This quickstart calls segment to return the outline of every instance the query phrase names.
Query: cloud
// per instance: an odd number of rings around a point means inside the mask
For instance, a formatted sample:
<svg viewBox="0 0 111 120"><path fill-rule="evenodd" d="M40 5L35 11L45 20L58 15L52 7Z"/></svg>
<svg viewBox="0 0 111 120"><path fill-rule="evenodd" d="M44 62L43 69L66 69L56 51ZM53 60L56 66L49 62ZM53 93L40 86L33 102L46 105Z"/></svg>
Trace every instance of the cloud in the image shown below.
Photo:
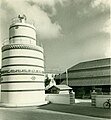
<svg viewBox="0 0 111 120"><path fill-rule="evenodd" d="M106 33L109 33L109 41L108 39L109 43L109 44L106 49L105 56L107 57L111 57L111 37L110 39L111 31L111 23L110 19L106 21L103 27L102 31Z"/></svg>
<svg viewBox="0 0 111 120"><path fill-rule="evenodd" d="M54 6L58 3L60 3L63 7L64 3L68 2L68 0L35 0L37 1L33 0L27 0L25 1L32 3L30 2L35 3L41 6L47 5L51 7L56 7Z"/></svg>
<svg viewBox="0 0 111 120"><path fill-rule="evenodd" d="M102 3L104 6L108 6L110 2L110 0L93 0L95 1L85 0L86 1L80 0L77 1L73 0L1 0L1 5L0 12L1 20L0 31L2 31L0 37L2 39L4 39L7 35L8 37L8 29L7 29L10 23L11 19L18 15L19 14L25 14L27 17L28 21L30 21L34 23L38 33L38 38L43 40L47 39L51 39L59 37L61 35L61 31L62 29L58 22L57 21L53 21L53 23L51 19L55 14L56 16L56 5L59 4L62 6L66 5L69 3L74 3L75 7L78 6L80 6L80 10L77 11L79 16L86 14L90 14L90 9L101 5ZM84 8L84 4L85 5L87 4L88 7ZM81 5L83 5L83 8L81 8Z"/></svg>
<svg viewBox="0 0 111 120"><path fill-rule="evenodd" d="M91 3L91 4L93 8L97 7L101 7L103 9L100 9L104 11L106 8L110 7L111 3L111 1L109 0L93 0Z"/></svg>
<svg viewBox="0 0 111 120"><path fill-rule="evenodd" d="M56 4L60 4L62 6L67 2L69 1L67 0L2 0L1 3L0 14L1 18L1 22L0 29L2 32L0 36L1 39L3 39L7 36L8 32L8 27L10 23L9 21L13 18L17 16L19 14L25 14L27 17L28 21L33 22L35 26L37 29L39 39L51 39L59 37L60 34L61 36L61 31L62 29L60 25L55 21L52 22L51 17L52 16L56 14L56 10L55 8Z"/></svg>
<svg viewBox="0 0 111 120"><path fill-rule="evenodd" d="M105 54L106 57L110 57L111 59L111 40L109 40L109 44L106 49Z"/></svg>
<svg viewBox="0 0 111 120"><path fill-rule="evenodd" d="M111 35L111 23L110 19L108 20L104 23L104 25L102 31L108 33L110 33Z"/></svg>
<svg viewBox="0 0 111 120"><path fill-rule="evenodd" d="M77 13L76 13L78 17L84 17L85 16L90 17L94 15L98 12L99 13L103 13L107 11L108 10L110 10L111 0L72 0L72 3L74 7L75 8Z"/></svg>
<svg viewBox="0 0 111 120"><path fill-rule="evenodd" d="M104 14L108 15L107 18L103 19L100 20L103 21L100 29L100 32L103 32L111 34L111 23L109 19L110 19L110 10L111 0L83 0L85 1L81 0L77 0L79 1L73 1L74 3L75 8L77 5L78 7L76 8L80 8L77 10L77 14L79 18L80 16L82 20L83 16L85 18L92 18L93 21L93 18L96 19L95 16L98 15L106 15Z"/></svg>
<svg viewBox="0 0 111 120"><path fill-rule="evenodd" d="M107 10L109 11L109 19L107 20L106 21L103 25L103 28L100 30L103 32L111 34L111 28L110 15L110 10L111 0L95 0L91 2L92 9L93 8L99 8L99 11L100 9L103 13L106 9Z"/></svg>

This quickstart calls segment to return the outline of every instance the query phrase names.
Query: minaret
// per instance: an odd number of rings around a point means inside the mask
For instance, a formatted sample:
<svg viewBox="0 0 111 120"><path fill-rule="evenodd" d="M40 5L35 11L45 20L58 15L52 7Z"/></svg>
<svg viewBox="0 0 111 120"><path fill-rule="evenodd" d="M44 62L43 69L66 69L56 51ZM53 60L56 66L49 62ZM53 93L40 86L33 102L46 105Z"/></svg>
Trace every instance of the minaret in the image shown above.
<svg viewBox="0 0 111 120"><path fill-rule="evenodd" d="M2 50L2 77L1 86L2 84L1 91L1 95L2 103L7 106L28 106L44 104L45 102L45 96L44 77L44 53L43 48L38 45L36 45L36 30L34 26L26 22L26 17L25 15L21 16L19 15L15 22L10 25L9 32L9 38L8 43L3 45Z"/></svg>

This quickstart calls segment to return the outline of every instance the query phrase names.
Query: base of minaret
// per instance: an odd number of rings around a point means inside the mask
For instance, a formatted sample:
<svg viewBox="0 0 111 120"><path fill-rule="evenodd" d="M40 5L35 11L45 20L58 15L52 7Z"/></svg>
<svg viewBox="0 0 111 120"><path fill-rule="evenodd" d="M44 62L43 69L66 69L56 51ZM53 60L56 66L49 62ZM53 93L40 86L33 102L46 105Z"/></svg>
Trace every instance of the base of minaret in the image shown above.
<svg viewBox="0 0 111 120"><path fill-rule="evenodd" d="M0 106L3 107L29 107L38 106L45 105L49 103L48 101L44 101L44 102L35 103L25 104L15 104L11 103L13 104L9 103L11 104L7 103L0 103Z"/></svg>
<svg viewBox="0 0 111 120"><path fill-rule="evenodd" d="M13 92L15 91L11 92L12 91L8 92L3 92L2 90L1 100L1 104L2 102L1 106L7 107L5 106L10 107L14 107L29 106L36 106L43 105L47 103L45 100L45 95L44 91L24 91L20 92L22 91L18 92Z"/></svg>

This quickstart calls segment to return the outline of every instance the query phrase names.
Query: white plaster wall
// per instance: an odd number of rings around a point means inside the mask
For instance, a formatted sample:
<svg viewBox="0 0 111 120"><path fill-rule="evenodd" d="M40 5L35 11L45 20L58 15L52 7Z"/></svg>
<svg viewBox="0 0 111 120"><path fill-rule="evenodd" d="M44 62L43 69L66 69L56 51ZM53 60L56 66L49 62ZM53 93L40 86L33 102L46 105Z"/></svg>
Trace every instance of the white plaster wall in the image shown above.
<svg viewBox="0 0 111 120"><path fill-rule="evenodd" d="M12 92L2 92L2 99L1 101L6 105L15 105L19 106L24 105L24 106L31 105L35 105L39 103L44 103L45 101L45 96L44 83L7 83L9 84L4 83L3 85L2 83L2 90L33 90L33 89L38 91L24 91L18 92L20 91ZM44 76L40 76L45 74L44 73L44 62L43 60L28 58L20 59L22 58L10 58L8 59L4 59L2 63L2 65L21 64L28 64L42 66L43 68L39 67L31 66L9 66L2 68L2 71L7 70L24 70L22 69L31 70L36 70L39 72L33 74L38 74L38 75L34 75L31 73L29 73L33 75L19 75L2 76L3 80L3 82L7 81L44 81ZM42 59L44 58L42 53L38 51L27 49L11 49L13 50L8 50L3 52L3 59L4 57L13 56L29 56L38 57ZM36 47L40 50L42 51L44 50L39 47ZM35 77L35 80L33 80L32 76L33 77ZM42 75L39 75L40 73ZM19 71L18 73L20 73ZM39 90L40 89L42 90Z"/></svg>
<svg viewBox="0 0 111 120"><path fill-rule="evenodd" d="M42 83L4 83L6 84L2 84L2 90L31 90L34 89L32 90L37 89L45 89L44 84Z"/></svg>
<svg viewBox="0 0 111 120"><path fill-rule="evenodd" d="M30 105L34 105L35 103L35 105L40 102L40 103L44 103L45 102L45 98L44 95L45 97L45 92L43 91L28 91L26 92L12 92L8 93L6 92L2 92L2 102L6 104L7 105L16 105L14 106L19 105L17 106L24 105L24 106L27 105L25 106Z"/></svg>
<svg viewBox="0 0 111 120"><path fill-rule="evenodd" d="M31 66L10 66L2 68L2 72L4 70L8 70L12 69L15 70L20 69L20 70L24 69L29 70L37 70L44 71L44 68ZM33 75L33 74L32 73L32 75Z"/></svg>
<svg viewBox="0 0 111 120"><path fill-rule="evenodd" d="M111 100L111 95L96 95L96 107L102 107L103 109L103 105L105 101L106 103L107 99L109 99L110 98Z"/></svg>
<svg viewBox="0 0 111 120"><path fill-rule="evenodd" d="M44 61L39 59L30 58L26 58L25 57L21 58L10 58L2 60L2 64L3 66L7 65L16 64L24 64L35 65L44 66Z"/></svg>
<svg viewBox="0 0 111 120"><path fill-rule="evenodd" d="M35 81L44 81L45 77L44 76L32 75L16 75L18 76L14 75L9 75L11 76L4 76L3 78L4 82L7 81L33 81L32 79L32 77L36 77L35 78L34 82Z"/></svg>
<svg viewBox="0 0 111 120"><path fill-rule="evenodd" d="M59 94L69 94L69 90L63 90L65 91L60 91Z"/></svg>
<svg viewBox="0 0 111 120"><path fill-rule="evenodd" d="M17 38L19 37L10 39L10 43L13 44L27 44L36 45L36 40L30 39L31 38L21 37ZM16 42L15 43L15 41L16 41Z"/></svg>
<svg viewBox="0 0 111 120"><path fill-rule="evenodd" d="M42 53L38 51L27 49L12 49L10 50L4 51L2 54L2 58L9 56L27 56L38 57L42 59L44 58L43 53ZM41 51L42 51L42 50L41 49Z"/></svg>
<svg viewBox="0 0 111 120"><path fill-rule="evenodd" d="M65 104L70 104L70 95L68 94L46 94L46 100L52 102L52 103Z"/></svg>
<svg viewBox="0 0 111 120"><path fill-rule="evenodd" d="M28 27L24 26L26 27L20 26L19 25L16 29L16 27L12 27L9 32L9 37L18 36L20 35L21 37L21 35L26 36L32 37L32 38L36 39L36 31L33 29L27 26ZM27 24L22 24L25 25ZM16 41L15 40L15 42L16 42Z"/></svg>
<svg viewBox="0 0 111 120"><path fill-rule="evenodd" d="M19 81L39 81L44 81L44 61L39 59L29 58L25 58L25 57L23 58L10 58L2 60L2 66L2 71L5 71L2 75L3 81L1 82L9 81L18 81L19 82L17 83L2 83L2 88L1 101L5 104L18 106L23 105L35 105L40 102L40 103L44 103L45 101L45 91L44 82L42 83L39 82L35 83L29 82L31 83L24 82L26 83L22 82L20 83ZM39 58L44 59L43 50L43 48L39 46L36 46L36 34L35 27L34 27L31 25L24 23L16 23L11 26L16 25L17 25L17 27L10 27L9 32L10 41L13 45L7 45L2 49L8 49L5 51L3 51L2 58L13 56L24 56L35 57ZM6 71L4 70L24 70L24 69L28 71L15 71L15 73L20 75L13 75L14 73L13 71L8 72ZM23 64L27 66L21 66L20 66L17 64ZM13 64L17 66L4 66L7 65L11 65ZM26 49L22 49L23 43L25 48ZM27 75L25 74L29 72L31 75ZM18 37L20 36L26 36L26 38L22 37ZM27 70L35 70L31 72L30 72ZM12 38L14 36L19 36L14 38ZM26 75L21 75L21 73L23 73ZM29 65L36 65L34 66L28 66ZM4 76L8 74L10 76ZM16 46L19 48L17 50ZM33 77L35 77L34 80L33 79ZM36 74L37 75L32 75L34 74ZM22 26L18 26L20 25L22 25ZM25 24L25 27L22 27L24 26ZM9 73L12 73L12 76L11 74ZM19 44L17 45L14 44ZM31 49L32 47L32 51Z"/></svg>

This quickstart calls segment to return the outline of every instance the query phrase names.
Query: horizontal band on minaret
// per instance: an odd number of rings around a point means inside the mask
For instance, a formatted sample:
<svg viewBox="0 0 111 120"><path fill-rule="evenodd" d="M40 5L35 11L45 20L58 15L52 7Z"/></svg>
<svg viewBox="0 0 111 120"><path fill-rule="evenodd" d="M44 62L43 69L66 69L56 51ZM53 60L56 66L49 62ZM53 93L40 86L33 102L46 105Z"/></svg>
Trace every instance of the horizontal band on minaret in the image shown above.
<svg viewBox="0 0 111 120"><path fill-rule="evenodd" d="M25 92L38 91L44 91L46 89L29 89L27 90L1 90L1 92Z"/></svg>
<svg viewBox="0 0 111 120"><path fill-rule="evenodd" d="M10 73L12 74L3 74L0 76L5 76L18 75L35 75L44 76L44 74L39 74L27 73L14 73L16 74L12 73L14 74Z"/></svg>
<svg viewBox="0 0 111 120"><path fill-rule="evenodd" d="M10 57L6 57L2 58L2 60L12 58L29 58L38 59L44 61L44 59L38 57L26 56L8 56Z"/></svg>
<svg viewBox="0 0 111 120"><path fill-rule="evenodd" d="M2 47L2 52L7 51L5 50L16 49L22 49L33 50L43 53L43 50L39 50L38 47L29 45L17 44L12 44L10 45L6 45Z"/></svg>
<svg viewBox="0 0 111 120"><path fill-rule="evenodd" d="M17 35L19 36L14 36L9 38L9 40L13 39L14 38L22 38L20 37L28 38L33 40L37 40L34 38L29 36Z"/></svg>
<svg viewBox="0 0 111 120"><path fill-rule="evenodd" d="M31 28L34 30L35 30L36 33L36 29L33 29L35 28L27 25L22 25L18 24L20 25L16 25L10 26L9 30L10 29L14 27L19 27L19 26Z"/></svg>
<svg viewBox="0 0 111 120"><path fill-rule="evenodd" d="M45 68L43 66L35 65L31 64L33 65L29 64L8 64L10 65L6 65L2 66L2 68L6 67L15 66L29 66L36 67Z"/></svg>
<svg viewBox="0 0 111 120"><path fill-rule="evenodd" d="M44 83L44 81L3 81L5 82L1 82L0 84L4 84L13 83Z"/></svg>

